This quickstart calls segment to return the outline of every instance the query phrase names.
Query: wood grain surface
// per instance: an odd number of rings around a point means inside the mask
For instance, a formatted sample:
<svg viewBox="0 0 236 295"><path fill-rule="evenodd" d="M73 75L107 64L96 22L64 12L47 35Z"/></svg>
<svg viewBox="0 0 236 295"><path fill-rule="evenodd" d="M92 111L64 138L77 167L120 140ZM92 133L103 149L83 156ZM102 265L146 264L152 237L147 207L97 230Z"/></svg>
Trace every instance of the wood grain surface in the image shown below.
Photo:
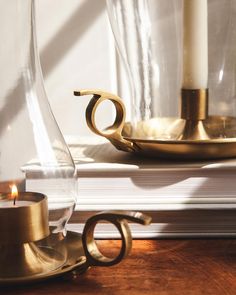
<svg viewBox="0 0 236 295"><path fill-rule="evenodd" d="M52 294L59 295L92 294L101 294L106 295L121 294L134 295L143 294L174 295L211 294L213 295L236 294L236 240L232 239L210 239L206 240L195 239L191 240L137 240L133 242L133 248L131 253L128 258L116 266L105 268L92 268L82 275L77 277L70 275L45 282L18 287L0 287L0 294L29 295L48 295ZM98 241L110 249L106 251L110 254L118 250L119 241Z"/></svg>

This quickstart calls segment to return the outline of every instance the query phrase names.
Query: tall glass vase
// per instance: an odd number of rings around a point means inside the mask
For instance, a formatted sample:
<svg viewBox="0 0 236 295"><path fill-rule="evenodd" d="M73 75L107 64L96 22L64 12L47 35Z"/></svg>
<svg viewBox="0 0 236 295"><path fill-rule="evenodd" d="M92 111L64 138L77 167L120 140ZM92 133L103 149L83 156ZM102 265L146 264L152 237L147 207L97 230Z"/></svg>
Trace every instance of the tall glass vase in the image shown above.
<svg viewBox="0 0 236 295"><path fill-rule="evenodd" d="M170 0L166 1L160 0L107 0L107 6L109 18L118 50L126 68L131 92L130 104L127 108L132 110L131 119L132 126L141 126L140 122L149 121L151 127L150 119L158 118L179 117L181 89L209 89L209 115L227 116L231 117L236 115L236 70L235 48L236 40L236 0ZM156 131L157 125L154 124L154 129L137 133L143 138L158 139L179 139L178 134L165 129L166 135ZM225 126L221 125L221 133L216 137L235 137L235 121L230 121L231 131L228 131L228 119Z"/></svg>
<svg viewBox="0 0 236 295"><path fill-rule="evenodd" d="M133 0L129 1L117 0L107 0L107 5L109 18L119 52L127 71L132 98L131 106L132 112L132 122L134 123L143 120L147 120L157 116L173 116L177 115L177 99L181 81L181 32L181 15L182 1L171 1Z"/></svg>
<svg viewBox="0 0 236 295"><path fill-rule="evenodd" d="M1 84L0 97L0 192L8 192L13 184L17 184L19 191L36 191L47 195L50 217L50 223L52 231L57 232L61 231L65 233L65 226L73 211L77 197L75 177L75 167L69 151L53 115L45 92L36 43L34 9L34 0L13 0L9 1L1 0L0 5L1 24L0 29L1 42L0 49L0 78Z"/></svg>

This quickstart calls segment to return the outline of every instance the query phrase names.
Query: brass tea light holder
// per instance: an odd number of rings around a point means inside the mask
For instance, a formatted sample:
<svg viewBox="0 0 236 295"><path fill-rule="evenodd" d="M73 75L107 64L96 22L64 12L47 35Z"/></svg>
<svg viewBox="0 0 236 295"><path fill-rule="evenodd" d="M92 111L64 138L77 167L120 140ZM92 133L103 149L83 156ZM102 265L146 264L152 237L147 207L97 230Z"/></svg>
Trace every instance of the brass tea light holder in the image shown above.
<svg viewBox="0 0 236 295"><path fill-rule="evenodd" d="M86 118L87 124L93 132L108 139L117 149L128 152L169 159L178 159L203 160L234 157L236 156L236 117L222 116L208 116L208 110L209 101L208 94L208 89L181 89L180 111L180 118L169 117L153 118L149 120L137 122L135 126L130 123L125 121L126 112L124 103L119 96L99 90L89 89L87 90L79 90L74 92L74 96L93 95L86 109ZM95 120L96 111L99 105L106 100L110 100L114 104L116 111L116 117L113 124L104 130L100 130L97 126Z"/></svg>
<svg viewBox="0 0 236 295"><path fill-rule="evenodd" d="M50 234L48 220L47 200L45 195L38 193L25 192L23 193L19 193L17 200L12 198L10 194L0 194L0 232L1 236L0 247L0 282L11 281L19 278L26 277L35 276L53 271L62 265L64 258L52 248L41 247L37 246L36 242L46 238Z"/></svg>
<svg viewBox="0 0 236 295"><path fill-rule="evenodd" d="M0 285L11 284L17 284L40 281L59 276L72 271L78 274L85 272L90 266L110 266L118 263L127 256L130 251L132 244L132 236L128 225L128 221L146 225L151 222L151 218L139 212L121 211L113 211L101 212L89 218L86 223L82 234L74 232L68 231L66 237L61 233L54 234L50 232L48 218L47 197L43 194L32 192L19 193L17 199L12 200L12 194L0 194L0 232L1 236L0 247ZM101 221L106 221L112 223L120 233L122 242L120 250L117 256L113 258L105 257L99 250L94 238L94 233L96 225Z"/></svg>

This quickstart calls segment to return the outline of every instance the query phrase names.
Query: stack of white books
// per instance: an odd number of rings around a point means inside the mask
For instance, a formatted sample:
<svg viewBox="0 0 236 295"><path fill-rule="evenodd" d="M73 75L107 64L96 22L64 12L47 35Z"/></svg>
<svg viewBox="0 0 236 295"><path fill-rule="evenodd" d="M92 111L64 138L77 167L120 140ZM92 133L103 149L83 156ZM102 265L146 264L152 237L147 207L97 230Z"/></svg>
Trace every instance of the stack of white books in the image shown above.
<svg viewBox="0 0 236 295"><path fill-rule="evenodd" d="M172 237L230 236L234 236L236 232L236 193L236 160L230 159L226 160L202 162L186 162L169 161L145 157L118 151L107 141L98 137L93 138L79 138L68 141L71 152L77 168L78 190L78 200L74 214L67 228L77 231L81 231L85 220L96 212L106 210L130 210L141 211L152 216L152 225L145 227L131 223L133 236L137 238ZM96 231L97 237L116 237L118 234L110 224L100 224ZM31 178L27 186L32 190L38 190Z"/></svg>
<svg viewBox="0 0 236 295"><path fill-rule="evenodd" d="M192 236L231 236L236 234L236 216L235 212L236 206L236 160L228 160L201 162L181 162L160 160L152 158L147 158L118 151L106 140L97 137L92 139L77 139L69 144L77 168L78 182L78 202L75 213L71 221L71 228L76 229L83 224L85 219L96 211L107 210L136 210L145 212L152 216L153 221L150 226L131 225L134 236L138 238ZM108 224L102 224L97 231L98 236L114 236L115 232L113 227Z"/></svg>

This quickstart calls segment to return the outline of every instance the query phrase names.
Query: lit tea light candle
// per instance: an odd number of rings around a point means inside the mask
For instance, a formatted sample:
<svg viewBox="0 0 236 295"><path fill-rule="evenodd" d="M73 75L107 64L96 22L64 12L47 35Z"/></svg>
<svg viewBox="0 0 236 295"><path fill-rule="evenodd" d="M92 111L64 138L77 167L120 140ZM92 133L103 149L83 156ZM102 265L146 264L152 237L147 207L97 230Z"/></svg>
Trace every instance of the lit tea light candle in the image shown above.
<svg viewBox="0 0 236 295"><path fill-rule="evenodd" d="M11 190L11 195L13 199L13 204L15 207L16 203L16 199L18 196L18 190L16 185L13 185L11 189L12 191Z"/></svg>
<svg viewBox="0 0 236 295"><path fill-rule="evenodd" d="M183 82L182 89L206 89L208 86L208 31L207 0L183 0L184 10L184 19L183 24L184 28L183 53Z"/></svg>
<svg viewBox="0 0 236 295"><path fill-rule="evenodd" d="M1 240L0 244L13 244L31 242L40 240L44 238L49 235L48 211L47 202L47 197L42 194L34 192L18 192L17 188L14 184L11 193L0 194L0 230Z"/></svg>
<svg viewBox="0 0 236 295"><path fill-rule="evenodd" d="M1 195L0 198L0 208L4 208L10 207L15 208L24 206L28 206L34 204L34 202L30 200L25 200L24 198L24 194L20 193L20 198L19 195L18 190L16 185L12 185L11 190L11 194L9 194L7 198L5 195Z"/></svg>

